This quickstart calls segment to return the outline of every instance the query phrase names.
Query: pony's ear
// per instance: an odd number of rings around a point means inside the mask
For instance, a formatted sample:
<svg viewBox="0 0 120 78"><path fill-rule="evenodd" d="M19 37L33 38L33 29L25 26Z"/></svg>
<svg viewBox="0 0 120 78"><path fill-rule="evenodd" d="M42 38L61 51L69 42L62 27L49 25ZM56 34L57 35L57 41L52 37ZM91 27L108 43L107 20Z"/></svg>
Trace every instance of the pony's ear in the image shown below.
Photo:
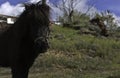
<svg viewBox="0 0 120 78"><path fill-rule="evenodd" d="M26 8L24 9L28 9L30 5L31 4L26 3L26 5L24 2L23 6Z"/></svg>
<svg viewBox="0 0 120 78"><path fill-rule="evenodd" d="M35 4L38 5L42 4L42 1L40 1Z"/></svg>
<svg viewBox="0 0 120 78"><path fill-rule="evenodd" d="M23 3L19 6L21 7L25 7L25 9L28 9L30 5L27 3Z"/></svg>
<svg viewBox="0 0 120 78"><path fill-rule="evenodd" d="M28 4L24 4L25 9L28 9L29 7L29 5Z"/></svg>

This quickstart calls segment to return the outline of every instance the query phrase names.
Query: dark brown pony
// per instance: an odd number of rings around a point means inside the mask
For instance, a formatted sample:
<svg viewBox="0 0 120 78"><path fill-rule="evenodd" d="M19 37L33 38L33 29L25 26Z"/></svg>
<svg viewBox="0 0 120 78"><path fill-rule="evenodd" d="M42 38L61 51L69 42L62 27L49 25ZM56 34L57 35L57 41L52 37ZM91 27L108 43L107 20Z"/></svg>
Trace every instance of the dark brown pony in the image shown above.
<svg viewBox="0 0 120 78"><path fill-rule="evenodd" d="M105 24L103 23L104 22L99 19L101 18L94 18L89 21L94 25L98 25L101 30L101 35L106 36L108 36L107 30Z"/></svg>
<svg viewBox="0 0 120 78"><path fill-rule="evenodd" d="M12 74L12 78L28 78L28 75L29 69L32 65L35 59L39 54L40 53L46 52L49 47L48 43L47 38L49 34L49 11L50 9L48 5L44 4L40 3L32 4L25 4L25 9L23 13L22 13L14 24L1 34L0 35L0 66L3 67L10 67L11 69Z"/></svg>

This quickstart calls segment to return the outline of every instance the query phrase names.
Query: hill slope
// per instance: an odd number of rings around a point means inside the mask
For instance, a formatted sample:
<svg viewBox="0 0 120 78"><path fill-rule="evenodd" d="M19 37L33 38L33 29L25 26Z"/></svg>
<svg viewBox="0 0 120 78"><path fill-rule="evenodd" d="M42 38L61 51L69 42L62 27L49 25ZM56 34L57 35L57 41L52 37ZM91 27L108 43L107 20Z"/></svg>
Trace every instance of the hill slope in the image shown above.
<svg viewBox="0 0 120 78"><path fill-rule="evenodd" d="M90 35L83 35L78 33L79 31L74 30L57 26L53 26L52 29L50 43L51 46L49 50L44 54L40 54L40 55L36 60L32 68L31 68L29 77L32 78L120 78L120 74L119 76L120 70L120 40L116 40L111 38L101 37L97 37ZM0 71L0 78L8 78L8 77L10 74L8 69L1 68Z"/></svg>

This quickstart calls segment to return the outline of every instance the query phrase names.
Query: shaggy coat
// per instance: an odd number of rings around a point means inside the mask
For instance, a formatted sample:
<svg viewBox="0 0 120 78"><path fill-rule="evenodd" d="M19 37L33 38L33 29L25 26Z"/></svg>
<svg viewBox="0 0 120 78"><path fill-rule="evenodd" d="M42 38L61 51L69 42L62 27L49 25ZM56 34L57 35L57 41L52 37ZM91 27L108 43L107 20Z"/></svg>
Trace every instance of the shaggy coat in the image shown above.
<svg viewBox="0 0 120 78"><path fill-rule="evenodd" d="M29 69L32 65L35 59L39 54L40 53L46 52L49 46L48 43L47 38L49 34L49 11L50 9L48 5L44 4L41 4L40 2L36 4L25 4L25 9L23 13L22 13L14 24L1 34L0 35L0 66L5 67L10 67L12 70L12 78L28 78L28 75Z"/></svg>

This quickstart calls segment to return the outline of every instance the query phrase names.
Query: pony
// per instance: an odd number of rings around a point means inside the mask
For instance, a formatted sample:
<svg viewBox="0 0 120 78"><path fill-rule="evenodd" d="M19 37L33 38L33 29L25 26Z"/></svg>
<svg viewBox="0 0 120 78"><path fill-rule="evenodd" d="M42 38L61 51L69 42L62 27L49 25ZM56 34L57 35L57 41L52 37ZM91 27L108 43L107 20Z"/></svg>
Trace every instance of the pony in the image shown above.
<svg viewBox="0 0 120 78"><path fill-rule="evenodd" d="M108 34L105 24L104 25L103 21L99 20L101 19L97 17L98 18L94 18L90 20L90 24L91 23L94 25L98 25L101 30L101 33L100 34L106 37L108 36Z"/></svg>
<svg viewBox="0 0 120 78"><path fill-rule="evenodd" d="M12 78L28 78L28 75L30 67L33 65L34 61L40 53L42 53L46 52L49 47L48 38L50 30L49 29L49 24L50 8L47 4L43 4L40 2L36 3L28 3L24 4L25 8L25 9L17 19L15 23L0 34L0 66L3 67L10 67L11 69Z"/></svg>

